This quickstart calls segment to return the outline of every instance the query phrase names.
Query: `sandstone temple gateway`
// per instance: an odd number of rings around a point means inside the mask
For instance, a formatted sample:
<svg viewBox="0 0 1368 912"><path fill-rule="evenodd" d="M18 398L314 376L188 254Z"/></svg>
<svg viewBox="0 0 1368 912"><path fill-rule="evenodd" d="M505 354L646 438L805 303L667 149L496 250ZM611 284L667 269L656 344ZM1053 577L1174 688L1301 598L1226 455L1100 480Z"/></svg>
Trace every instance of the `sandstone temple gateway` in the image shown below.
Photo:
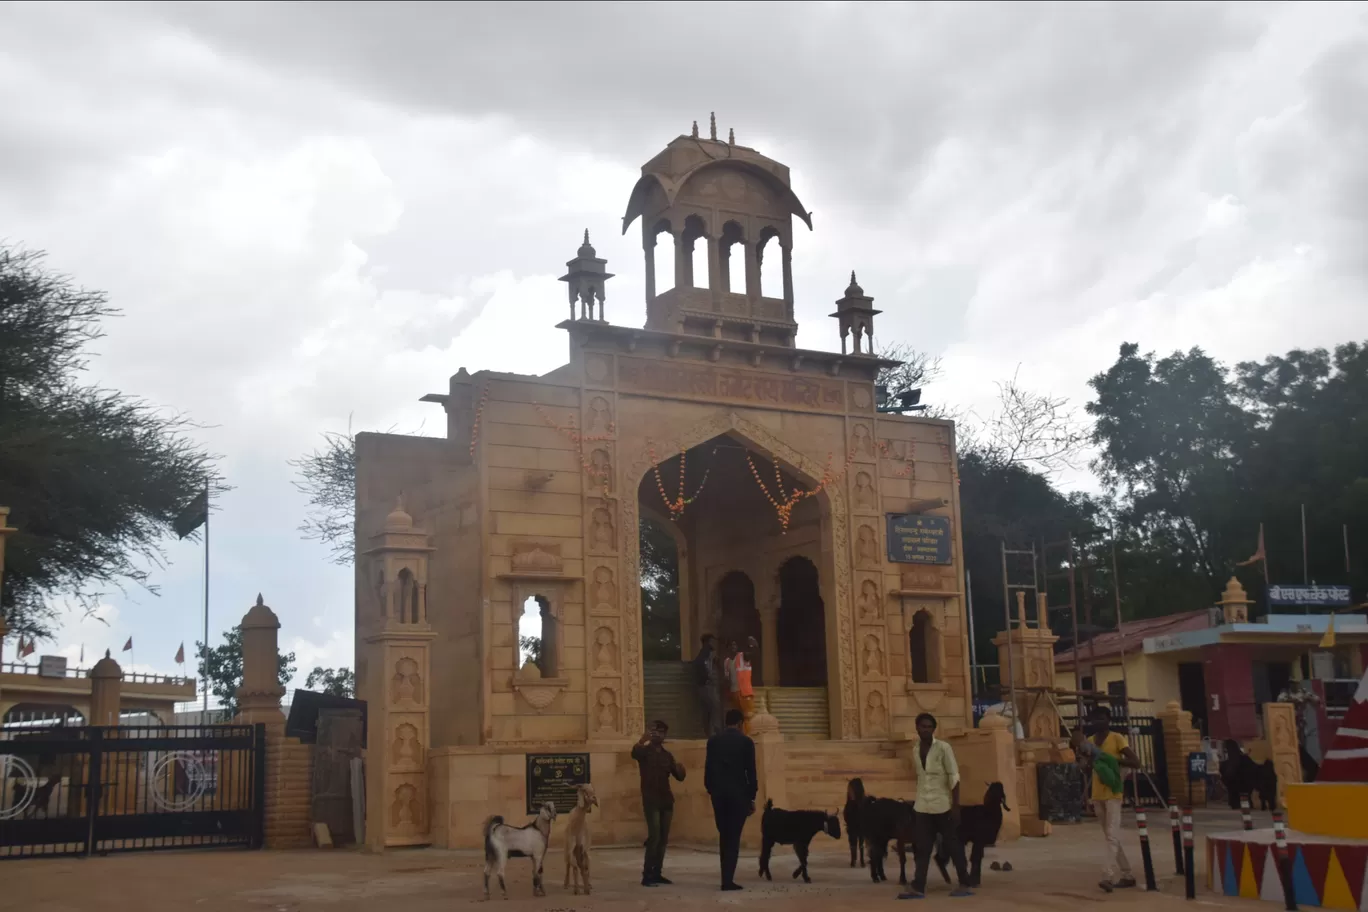
<svg viewBox="0 0 1368 912"><path fill-rule="evenodd" d="M841 352L797 349L792 273L795 221L812 226L783 165L732 141L701 137L696 127L650 159L629 195L622 230L640 225L646 269L646 326L615 326L606 318L607 265L585 238L562 280L568 284L568 362L539 376L459 370L443 393L424 396L447 413L445 439L364 433L357 438L356 665L359 697L368 701L367 840L372 845L474 846L486 814L525 815L537 757L574 756L601 796L597 840L638 842L643 832L631 746L649 718L670 720L675 753L693 773L677 790L676 838L714 838L702 777L702 741L686 665L703 633L758 640L756 733L764 792L780 806L838 806L849 775L862 775L874 793L906 797L915 791L907 744L918 712L935 712L975 781L1010 777L1009 802L1016 808L1015 759L1009 732L972 728L954 427L949 421L880 413L875 374L890 363L872 354L874 306L853 276L833 312ZM675 549L678 617L643 614L641 542L650 530ZM911 524L946 541L910 557L889 530ZM529 611L540 621L540 653L531 659L518 632ZM674 250L672 277L655 273L659 244ZM761 285L764 258L780 258L782 281Z"/></svg>

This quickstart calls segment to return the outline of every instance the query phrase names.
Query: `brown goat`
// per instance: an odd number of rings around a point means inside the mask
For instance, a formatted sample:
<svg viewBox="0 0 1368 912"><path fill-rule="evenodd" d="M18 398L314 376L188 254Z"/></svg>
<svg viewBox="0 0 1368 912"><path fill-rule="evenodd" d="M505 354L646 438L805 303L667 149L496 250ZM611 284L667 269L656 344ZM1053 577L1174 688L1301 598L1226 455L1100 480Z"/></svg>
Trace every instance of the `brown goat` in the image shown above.
<svg viewBox="0 0 1368 912"><path fill-rule="evenodd" d="M591 892L589 852L590 840L586 817L599 803L591 784L583 784L576 787L577 799L575 808L569 814L565 840L565 860L566 866L565 887L569 889L574 878L573 894L578 895L580 891L580 881L583 881L583 893L588 896Z"/></svg>

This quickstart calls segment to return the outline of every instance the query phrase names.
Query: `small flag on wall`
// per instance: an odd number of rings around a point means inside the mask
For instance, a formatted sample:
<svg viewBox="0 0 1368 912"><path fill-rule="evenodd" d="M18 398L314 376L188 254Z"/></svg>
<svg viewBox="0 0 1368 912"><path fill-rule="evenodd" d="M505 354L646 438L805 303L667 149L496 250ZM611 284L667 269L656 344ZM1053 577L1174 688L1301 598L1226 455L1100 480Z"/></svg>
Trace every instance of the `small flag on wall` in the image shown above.
<svg viewBox="0 0 1368 912"><path fill-rule="evenodd" d="M183 642L178 649L174 661L178 664L184 664L185 658Z"/></svg>
<svg viewBox="0 0 1368 912"><path fill-rule="evenodd" d="M31 639L25 641L21 639L19 653L19 658L26 658L34 653L36 648L33 640Z"/></svg>
<svg viewBox="0 0 1368 912"><path fill-rule="evenodd" d="M1254 554L1246 560L1238 563L1237 566L1248 566L1258 562L1266 560L1266 555L1263 524L1261 523L1259 528L1257 548Z"/></svg>
<svg viewBox="0 0 1368 912"><path fill-rule="evenodd" d="M132 637L129 637L122 649L122 651L131 651L133 648L133 641Z"/></svg>
<svg viewBox="0 0 1368 912"><path fill-rule="evenodd" d="M1334 625L1334 614L1332 613L1329 618L1327 629L1319 644L1319 649L1331 649L1335 647L1336 643L1336 639Z"/></svg>

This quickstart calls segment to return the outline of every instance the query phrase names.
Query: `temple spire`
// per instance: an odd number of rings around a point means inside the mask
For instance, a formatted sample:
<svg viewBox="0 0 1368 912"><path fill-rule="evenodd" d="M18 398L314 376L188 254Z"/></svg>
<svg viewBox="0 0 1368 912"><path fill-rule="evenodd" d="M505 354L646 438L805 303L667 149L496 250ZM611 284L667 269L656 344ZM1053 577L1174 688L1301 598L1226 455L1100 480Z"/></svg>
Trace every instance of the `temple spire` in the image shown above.
<svg viewBox="0 0 1368 912"><path fill-rule="evenodd" d="M710 113L710 139L714 141L718 139L717 134L717 130L715 112Z"/></svg>

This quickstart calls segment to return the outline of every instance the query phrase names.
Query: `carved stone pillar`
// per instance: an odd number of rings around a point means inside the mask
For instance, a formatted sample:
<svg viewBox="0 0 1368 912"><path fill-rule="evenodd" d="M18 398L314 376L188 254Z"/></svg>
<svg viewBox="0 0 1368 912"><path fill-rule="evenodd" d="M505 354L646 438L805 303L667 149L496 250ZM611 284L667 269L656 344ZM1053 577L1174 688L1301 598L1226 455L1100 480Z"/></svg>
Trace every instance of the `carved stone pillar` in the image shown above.
<svg viewBox="0 0 1368 912"><path fill-rule="evenodd" d="M1269 703L1264 705L1264 719L1270 747L1271 757L1277 777L1278 807L1286 807L1286 790L1288 783L1301 783L1303 779L1300 757L1300 748L1296 720L1296 705L1289 703Z"/></svg>
<svg viewBox="0 0 1368 912"><path fill-rule="evenodd" d="M1054 645L1058 639L1047 627L1028 627L1023 593L1018 593L1017 623L1012 631L1010 647L1006 630L992 640L998 650L1000 670L1011 670L1010 678L1004 674L1002 684L1003 696L1008 698L1010 684L1014 681L1017 690L1015 711L1025 738L1059 738L1060 720L1054 701L1043 691L1054 686Z"/></svg>
<svg viewBox="0 0 1368 912"><path fill-rule="evenodd" d="M366 638L370 670L366 693L357 695L367 701L366 795L365 842L373 851L392 846L426 845L431 842L426 757L430 741L430 647L436 637L427 620L426 594L430 538L404 509L402 498L388 517L381 532L371 538L375 545L363 554L372 579L376 581L376 608L382 617L380 632Z"/></svg>
<svg viewBox="0 0 1368 912"><path fill-rule="evenodd" d="M285 692L279 680L278 632L281 625L274 613L264 602L262 595L258 594L255 605L245 615L240 625L243 657L243 683L237 691L238 714L236 720L243 723L283 724L285 720L280 704Z"/></svg>
<svg viewBox="0 0 1368 912"><path fill-rule="evenodd" d="M760 267L758 256L758 247L755 243L746 242L742 244L744 252L745 284L747 298L753 301L759 298L761 290Z"/></svg>
<svg viewBox="0 0 1368 912"><path fill-rule="evenodd" d="M791 248L788 244L781 247L782 255L783 295L786 306L786 319L794 320L794 298L791 255Z"/></svg>
<svg viewBox="0 0 1368 912"><path fill-rule="evenodd" d="M708 252L709 285L710 295L714 311L718 312L722 311L721 298L727 291L721 260L720 242L717 238L709 237L706 240Z"/></svg>

